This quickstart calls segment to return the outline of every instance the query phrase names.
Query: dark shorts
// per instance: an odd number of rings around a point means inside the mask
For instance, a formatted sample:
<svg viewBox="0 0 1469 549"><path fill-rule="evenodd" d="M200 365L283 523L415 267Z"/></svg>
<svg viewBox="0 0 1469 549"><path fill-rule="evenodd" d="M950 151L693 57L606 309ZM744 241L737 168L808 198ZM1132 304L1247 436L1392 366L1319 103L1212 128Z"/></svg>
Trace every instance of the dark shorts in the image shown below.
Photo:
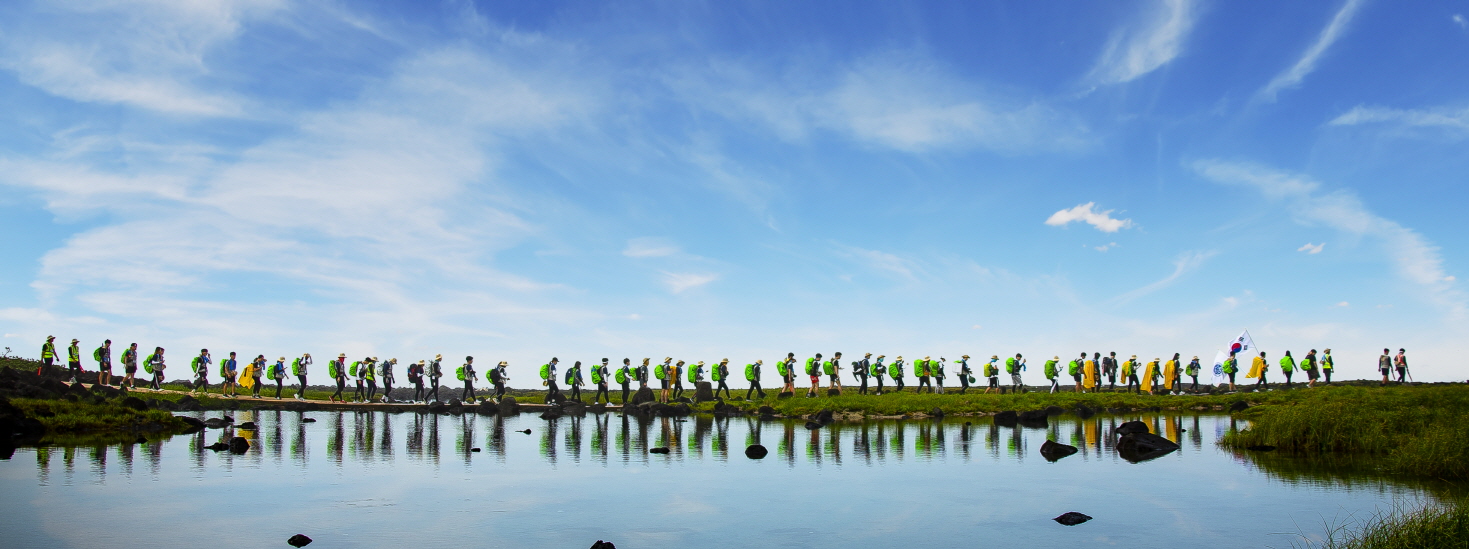
<svg viewBox="0 0 1469 549"><path fill-rule="evenodd" d="M669 380L665 379L660 379L661 388L665 390L668 389L670 385Z"/></svg>
<svg viewBox="0 0 1469 549"><path fill-rule="evenodd" d="M1309 380L1314 380L1318 379L1318 370L1314 369L1307 369L1306 372Z"/></svg>
<svg viewBox="0 0 1469 549"><path fill-rule="evenodd" d="M138 371L136 366L132 366L130 367L125 367L125 373L130 374L134 374Z"/></svg>
<svg viewBox="0 0 1469 549"><path fill-rule="evenodd" d="M828 375L830 383L835 384L839 383L839 376L836 374L830 374Z"/></svg>
<svg viewBox="0 0 1469 549"><path fill-rule="evenodd" d="M105 365L99 366L99 370L100 372L111 373L112 368L110 364Z"/></svg>
<svg viewBox="0 0 1469 549"><path fill-rule="evenodd" d="M989 377L988 382L991 387L997 387L998 385L999 378L997 377Z"/></svg>
<svg viewBox="0 0 1469 549"><path fill-rule="evenodd" d="M1079 382L1081 381L1083 376L1080 374L1075 374L1074 376L1073 374L1074 381Z"/></svg>

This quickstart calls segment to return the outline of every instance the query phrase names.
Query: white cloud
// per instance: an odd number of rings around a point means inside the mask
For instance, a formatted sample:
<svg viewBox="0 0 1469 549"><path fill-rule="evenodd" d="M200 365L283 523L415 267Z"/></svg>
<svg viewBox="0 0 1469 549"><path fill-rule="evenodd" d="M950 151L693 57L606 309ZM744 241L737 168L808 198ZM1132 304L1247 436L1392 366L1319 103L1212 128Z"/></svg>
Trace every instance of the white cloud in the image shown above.
<svg viewBox="0 0 1469 549"><path fill-rule="evenodd" d="M1309 242L1296 250L1299 252L1305 252L1309 254L1319 254L1324 248L1325 243L1317 244L1309 243Z"/></svg>
<svg viewBox="0 0 1469 549"><path fill-rule="evenodd" d="M1192 168L1204 177L1221 183L1243 185L1255 188L1271 199L1290 202L1289 208L1298 219L1316 223L1356 236L1373 237L1382 244L1384 252L1403 279L1428 289L1438 303L1448 307L1455 316L1464 314L1466 307L1464 296L1450 285L1455 279L1445 272L1439 248L1428 242L1421 234L1398 223L1381 217L1368 210L1355 195L1345 191L1321 192L1319 183L1305 176L1251 164L1227 162L1218 160L1201 160L1193 163Z"/></svg>
<svg viewBox="0 0 1469 549"><path fill-rule="evenodd" d="M1111 249L1120 246L1115 242L1111 242L1101 246L1094 247L1095 250L1105 253Z"/></svg>
<svg viewBox="0 0 1469 549"><path fill-rule="evenodd" d="M662 272L664 284L668 287L669 291L675 294L681 293L687 290L705 285L714 281L718 280L719 276L714 274L682 273Z"/></svg>
<svg viewBox="0 0 1469 549"><path fill-rule="evenodd" d="M1113 34L1096 65L1091 72L1091 79L1100 84L1111 84L1128 82L1151 72L1174 59L1180 54L1185 40L1194 23L1194 6L1190 0L1162 0L1140 28L1117 32Z"/></svg>
<svg viewBox="0 0 1469 549"><path fill-rule="evenodd" d="M1345 308L1350 306L1349 302L1345 301L1341 301L1335 305L1336 307Z"/></svg>
<svg viewBox="0 0 1469 549"><path fill-rule="evenodd" d="M1462 14L1454 14L1451 18L1452 22L1461 27L1461 29L1469 29L1469 23Z"/></svg>
<svg viewBox="0 0 1469 549"><path fill-rule="evenodd" d="M839 253L857 260L868 268L893 274L901 278L912 281L917 279L915 273L921 273L922 269L914 262L893 254L876 250L870 250L857 247L839 245Z"/></svg>
<svg viewBox="0 0 1469 549"><path fill-rule="evenodd" d="M627 246L622 252L624 256L636 258L663 257L674 255L680 252L680 248L667 239L651 237L642 237L629 240Z"/></svg>
<svg viewBox="0 0 1469 549"><path fill-rule="evenodd" d="M1274 77L1257 95L1260 100L1274 102L1279 91L1298 86L1306 76L1315 70L1318 63L1329 47L1333 45L1345 32L1353 17L1365 3L1365 0L1346 0L1319 35L1316 40L1291 67Z"/></svg>
<svg viewBox="0 0 1469 549"><path fill-rule="evenodd" d="M1405 109L1397 109L1359 105L1330 121L1329 125L1344 126L1378 123L1388 123L1411 127L1441 127L1459 130L1469 130L1469 108Z"/></svg>
<svg viewBox="0 0 1469 549"><path fill-rule="evenodd" d="M1088 224L1103 232L1113 233L1132 226L1132 219L1114 219L1110 214L1115 210L1094 211L1095 202L1089 202L1069 209L1065 209L1055 212L1045 221L1045 225L1056 226L1064 226L1072 222L1080 221Z"/></svg>
<svg viewBox="0 0 1469 549"><path fill-rule="evenodd" d="M1175 268L1173 272L1164 278L1114 298L1111 302L1115 304L1125 303L1169 286L1182 276L1202 266L1205 261L1218 253L1214 251L1192 251L1181 254L1173 263Z"/></svg>

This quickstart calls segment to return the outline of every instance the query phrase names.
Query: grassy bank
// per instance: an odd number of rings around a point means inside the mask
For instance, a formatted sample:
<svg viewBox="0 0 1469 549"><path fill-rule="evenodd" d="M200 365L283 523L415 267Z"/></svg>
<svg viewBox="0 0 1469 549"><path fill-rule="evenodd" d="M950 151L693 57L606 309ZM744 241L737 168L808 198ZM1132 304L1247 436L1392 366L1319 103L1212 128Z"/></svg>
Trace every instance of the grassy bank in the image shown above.
<svg viewBox="0 0 1469 549"><path fill-rule="evenodd" d="M1329 538L1321 545L1327 549L1432 549L1452 547L1464 547L1469 541L1469 506L1458 503L1443 506L1431 507L1420 511L1407 513L1395 513L1371 520L1359 530L1352 533L1344 540Z"/></svg>
<svg viewBox="0 0 1469 549"><path fill-rule="evenodd" d="M122 405L116 401L107 401L100 403L64 400L10 399L9 404L29 417L38 420L46 429L46 434L39 442L44 444L72 445L79 442L93 443L124 442L136 441L139 436L161 437L186 431L189 426L170 412L155 410L136 410Z"/></svg>

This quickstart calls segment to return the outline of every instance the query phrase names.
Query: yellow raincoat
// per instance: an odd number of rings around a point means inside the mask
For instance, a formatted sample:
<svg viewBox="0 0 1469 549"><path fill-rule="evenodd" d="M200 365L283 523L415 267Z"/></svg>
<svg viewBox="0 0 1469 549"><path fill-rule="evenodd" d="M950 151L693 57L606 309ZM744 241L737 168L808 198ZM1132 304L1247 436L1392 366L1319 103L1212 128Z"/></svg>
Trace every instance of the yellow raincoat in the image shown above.
<svg viewBox="0 0 1469 549"><path fill-rule="evenodd" d="M1143 375L1140 380L1140 387L1143 392L1152 392L1153 388L1153 380L1158 369L1158 362L1155 360L1147 363Z"/></svg>
<svg viewBox="0 0 1469 549"><path fill-rule="evenodd" d="M1164 366L1163 375L1165 386L1165 388L1173 388L1176 384L1178 376L1178 363L1174 360L1168 360Z"/></svg>
<svg viewBox="0 0 1469 549"><path fill-rule="evenodd" d="M1268 365L1264 358L1257 356L1253 359L1252 365L1246 376L1248 378L1259 378L1268 366Z"/></svg>
<svg viewBox="0 0 1469 549"><path fill-rule="evenodd" d="M1097 385L1095 361L1089 359L1084 362L1083 375L1083 387L1086 389L1092 389Z"/></svg>
<svg viewBox="0 0 1469 549"><path fill-rule="evenodd" d="M246 365L242 374L239 379L239 385L244 388L248 389L252 388L255 384L260 372L259 367L253 363Z"/></svg>

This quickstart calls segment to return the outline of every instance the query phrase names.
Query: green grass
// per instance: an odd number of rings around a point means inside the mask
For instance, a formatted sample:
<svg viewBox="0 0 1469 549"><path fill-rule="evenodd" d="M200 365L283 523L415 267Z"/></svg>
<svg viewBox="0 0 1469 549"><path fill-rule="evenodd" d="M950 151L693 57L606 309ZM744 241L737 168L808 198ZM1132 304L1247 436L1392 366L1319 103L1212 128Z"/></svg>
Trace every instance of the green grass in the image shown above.
<svg viewBox="0 0 1469 549"><path fill-rule="evenodd" d="M1469 508L1459 502L1430 507L1414 512L1395 512L1369 520L1361 529L1351 533L1343 540L1335 540L1335 531L1321 546L1327 549L1431 549L1451 547L1463 547L1469 544Z"/></svg>
<svg viewBox="0 0 1469 549"><path fill-rule="evenodd" d="M47 428L48 435L112 433L176 433L184 430L188 425L169 412L156 410L138 411L122 406L115 401L105 401L99 404L85 401L24 399L10 399L9 403L29 417L35 418Z"/></svg>

